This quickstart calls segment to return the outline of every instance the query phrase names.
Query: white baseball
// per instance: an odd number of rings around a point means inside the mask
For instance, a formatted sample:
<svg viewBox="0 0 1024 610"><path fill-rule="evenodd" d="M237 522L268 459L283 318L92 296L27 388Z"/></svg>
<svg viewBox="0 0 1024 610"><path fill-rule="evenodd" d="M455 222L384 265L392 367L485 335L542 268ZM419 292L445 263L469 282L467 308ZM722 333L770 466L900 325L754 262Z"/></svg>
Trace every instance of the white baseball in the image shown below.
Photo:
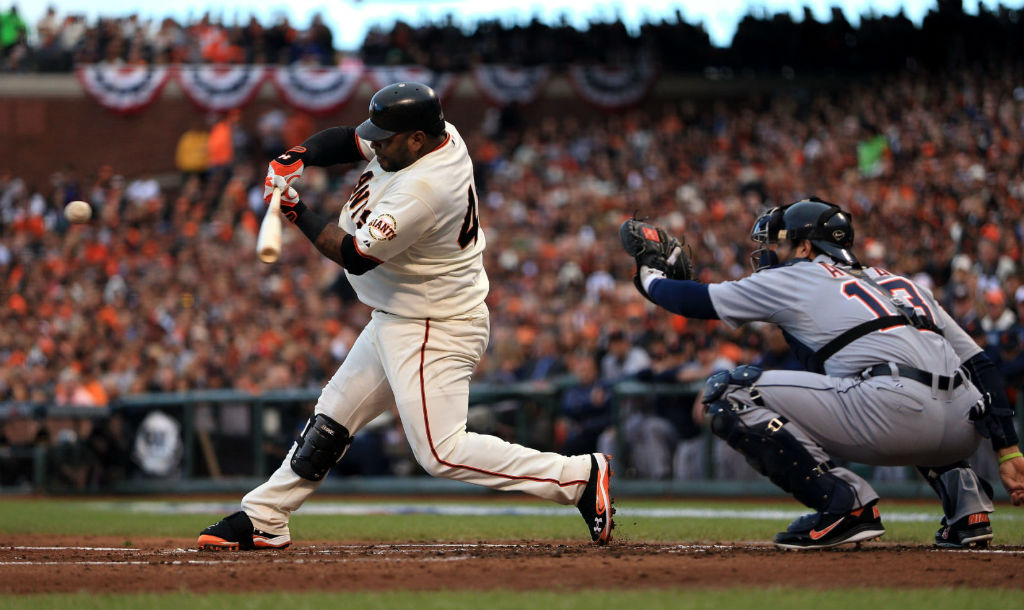
<svg viewBox="0 0 1024 610"><path fill-rule="evenodd" d="M92 209L89 203L79 200L69 202L64 209L65 216L71 223L85 223L92 217Z"/></svg>

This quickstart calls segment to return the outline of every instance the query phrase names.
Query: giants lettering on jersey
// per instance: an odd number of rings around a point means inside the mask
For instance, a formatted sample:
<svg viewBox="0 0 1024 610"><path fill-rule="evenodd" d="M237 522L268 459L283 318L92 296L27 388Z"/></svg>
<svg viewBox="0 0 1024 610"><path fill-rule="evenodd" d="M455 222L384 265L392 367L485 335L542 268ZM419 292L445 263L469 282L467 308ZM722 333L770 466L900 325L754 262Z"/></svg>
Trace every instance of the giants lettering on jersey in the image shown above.
<svg viewBox="0 0 1024 610"><path fill-rule="evenodd" d="M391 214L384 214L374 219L369 223L368 230L369 234L376 240L381 241L389 241L395 238L397 229L397 221Z"/></svg>
<svg viewBox="0 0 1024 610"><path fill-rule="evenodd" d="M346 205L351 218L355 224L357 229L362 227L371 214L371 210L365 209L370 196L369 189L369 183L373 176L373 171L366 171L360 177Z"/></svg>

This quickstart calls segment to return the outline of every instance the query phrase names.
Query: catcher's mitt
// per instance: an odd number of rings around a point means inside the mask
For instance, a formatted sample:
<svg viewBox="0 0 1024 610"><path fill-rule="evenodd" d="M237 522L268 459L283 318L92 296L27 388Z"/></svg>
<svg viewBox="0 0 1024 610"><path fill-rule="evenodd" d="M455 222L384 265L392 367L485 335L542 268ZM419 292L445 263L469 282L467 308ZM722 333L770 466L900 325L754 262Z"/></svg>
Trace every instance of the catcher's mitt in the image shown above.
<svg viewBox="0 0 1024 610"><path fill-rule="evenodd" d="M664 273L666 278L678 280L691 280L694 274L693 266L688 246L683 242L667 234L663 229L633 217L625 221L620 227L620 236L625 251L636 260L636 270L634 281L641 293L649 297L643 288L640 277L641 267L647 267Z"/></svg>

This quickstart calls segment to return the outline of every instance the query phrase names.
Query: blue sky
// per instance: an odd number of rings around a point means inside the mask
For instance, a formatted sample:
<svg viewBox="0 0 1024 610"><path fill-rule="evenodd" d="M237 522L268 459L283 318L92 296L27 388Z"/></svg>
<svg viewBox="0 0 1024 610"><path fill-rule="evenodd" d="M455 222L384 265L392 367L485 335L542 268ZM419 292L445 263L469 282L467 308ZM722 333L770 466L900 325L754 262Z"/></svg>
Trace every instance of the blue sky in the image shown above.
<svg viewBox="0 0 1024 610"><path fill-rule="evenodd" d="M53 5L60 15L70 13L83 14L92 21L98 16L121 16L137 11L144 17L159 18L170 16L183 20L200 17L207 9L229 22L236 18L246 20L253 13L262 21L271 22L279 15L288 14L293 25L305 27L315 12L320 11L335 35L335 46L346 51L359 47L368 28L374 25L382 25L387 28L399 19L414 23L425 20L438 20L446 14L453 14L461 25L470 26L479 20L499 18L511 24L524 23L537 16L546 21L553 21L563 14L568 16L570 23L582 29L591 20L609 21L619 14L627 26L634 27L643 22L672 16L678 8L687 22L704 24L714 45L727 46L730 42L737 23L745 15L752 12L756 15L789 12L798 20L802 19L804 6L809 7L818 20L829 20L832 6L840 6L848 20L856 26L862 14L894 15L902 7L913 22L919 25L924 16L938 4L933 0L762 0L755 2L744 0L705 0L678 2L663 0L638 0L615 2L596 0L525 0L521 1L499 0L335 0L322 3L242 0L221 0L215 4L205 1L179 0L169 3L140 3L136 0L56 0L52 2L19 0L14 3L27 21L33 25L42 15L46 6ZM980 5L993 9L1000 3L989 0L964 0L963 5L968 13L976 14ZM1004 6L1024 7L1024 0L1006 0Z"/></svg>

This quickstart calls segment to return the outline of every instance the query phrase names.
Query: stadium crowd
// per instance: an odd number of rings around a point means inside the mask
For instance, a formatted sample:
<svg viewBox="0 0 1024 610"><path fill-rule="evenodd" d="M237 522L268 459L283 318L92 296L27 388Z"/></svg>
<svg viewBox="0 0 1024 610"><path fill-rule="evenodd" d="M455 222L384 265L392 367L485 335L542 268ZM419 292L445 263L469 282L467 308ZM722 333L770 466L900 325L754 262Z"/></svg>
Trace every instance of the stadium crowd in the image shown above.
<svg viewBox="0 0 1024 610"><path fill-rule="evenodd" d="M634 291L632 260L619 251L617 227L635 209L691 241L700 278L711 283L749 274L750 226L763 209L814 193L853 212L860 260L913 276L936 295L1001 366L1015 400L1024 370L1024 285L1021 281L1024 189L1024 97L1020 65L1002 64L933 78L927 71L906 71L828 92L809 91L700 106L686 99L655 112L632 111L589 122L570 116L460 126L476 160L492 314L491 344L475 378L481 382L558 384L560 402L550 448L578 453L620 442L632 449L630 469L640 477L700 477L695 441L701 434L699 411L675 399L627 401L620 429L613 425L612 385L626 379L696 385L713 372L740 363L797 368L777 330L763 325L731 331L719 323L687 321L656 309ZM302 117L263 116L251 130L233 114L209 129L199 124L181 138L178 179L162 183L153 176L122 176L106 165L94 173L56 172L47 184L28 184L10 169L0 170L0 408L8 409L0 431L0 461L11 447L79 448L81 468L52 475L83 489L126 474L126 432L117 418L77 429L33 427L22 406L101 407L136 394L231 388L256 394L287 388L320 388L350 347L370 312L357 302L339 269L288 228L284 256L276 266L259 265L251 255L262 210L262 177L269 157L310 135ZM300 191L311 207L338 211L346 201L359 167L341 171L307 170ZM369 449L384 461L408 464L397 429L384 428ZM82 198L94 205L94 222L71 227L61 214L65 202ZM0 484L17 483L24 470L8 465Z"/></svg>
<svg viewBox="0 0 1024 610"><path fill-rule="evenodd" d="M437 22L414 26L399 20L389 30L380 25L372 26L358 50L336 50L333 33L319 13L305 27L295 24L282 12L269 25L256 18L207 13L197 21L185 24L171 18L149 20L136 13L88 22L82 14L60 14L52 7L35 23L26 23L14 4L0 15L0 71L69 71L76 62L173 63L289 63L301 61L333 66L345 55L357 56L369 65L422 65L438 71L465 71L475 63L509 63L510 57L523 66L548 65L558 68L578 62L619 65L642 61L653 62L668 71L699 72L710 66L742 73L754 71L843 72L854 70L889 74L909 64L931 68L952 64L960 66L999 57L1019 57L1024 48L1019 10L1000 5L995 11L979 4L977 16L965 14L961 0L940 0L917 27L902 11L891 16L864 14L855 29L840 9L834 8L828 21L818 21L808 7L799 21L787 13L750 12L740 21L730 47L714 47L702 23L688 23L678 9L672 17L644 23L631 32L619 17L608 21L592 20L584 30L573 27L564 15L554 25L532 18L527 24L512 24L496 19L463 24L451 13Z"/></svg>

